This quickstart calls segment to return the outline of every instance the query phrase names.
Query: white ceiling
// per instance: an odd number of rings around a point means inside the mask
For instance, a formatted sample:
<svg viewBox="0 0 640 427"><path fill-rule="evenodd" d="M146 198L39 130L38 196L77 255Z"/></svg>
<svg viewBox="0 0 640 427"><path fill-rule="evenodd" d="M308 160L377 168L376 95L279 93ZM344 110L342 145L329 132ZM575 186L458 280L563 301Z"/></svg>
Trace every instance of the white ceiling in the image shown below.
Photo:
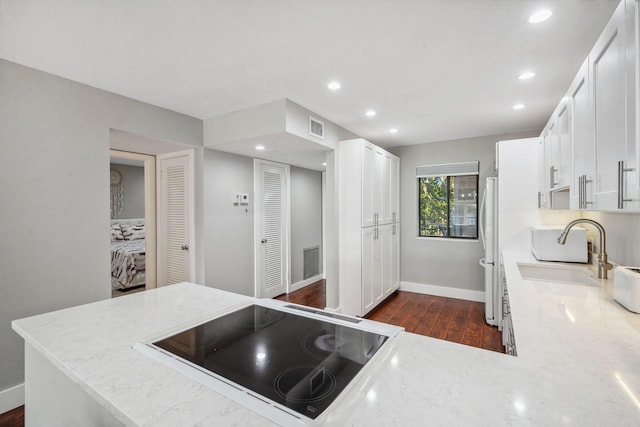
<svg viewBox="0 0 640 427"><path fill-rule="evenodd" d="M612 13L619 0L322 0L177 0L28 1L0 0L0 57L21 64L202 119L284 98L288 98L349 130L380 145L392 146L541 129ZM530 14L543 7L553 10L552 18L535 26L526 22ZM518 81L516 76L524 70L533 70L538 75L530 81ZM327 83L334 79L342 82L342 89L334 93L327 90ZM379 113L372 119L363 115L370 107ZM517 112L511 108L520 101L527 107ZM400 130L395 136L387 132L392 126Z"/></svg>

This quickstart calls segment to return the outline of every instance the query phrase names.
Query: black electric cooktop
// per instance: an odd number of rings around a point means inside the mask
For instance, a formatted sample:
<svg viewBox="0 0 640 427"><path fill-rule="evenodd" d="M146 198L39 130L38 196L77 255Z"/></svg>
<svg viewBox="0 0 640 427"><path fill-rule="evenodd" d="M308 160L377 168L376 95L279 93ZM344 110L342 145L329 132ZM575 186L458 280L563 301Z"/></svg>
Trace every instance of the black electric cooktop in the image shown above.
<svg viewBox="0 0 640 427"><path fill-rule="evenodd" d="M257 305L252 305L153 343L154 345L297 412L311 419L315 419L327 408L387 339L387 336L347 326Z"/></svg>

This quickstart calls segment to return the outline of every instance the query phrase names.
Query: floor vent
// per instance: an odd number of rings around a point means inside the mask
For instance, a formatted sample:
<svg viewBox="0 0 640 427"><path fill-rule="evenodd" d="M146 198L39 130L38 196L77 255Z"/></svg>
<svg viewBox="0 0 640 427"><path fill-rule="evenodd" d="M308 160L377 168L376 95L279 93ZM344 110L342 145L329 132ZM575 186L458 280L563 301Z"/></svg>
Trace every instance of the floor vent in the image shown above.
<svg viewBox="0 0 640 427"><path fill-rule="evenodd" d="M303 279L307 279L315 276L319 274L319 254L320 256L319 246L312 247L303 249L303 261L304 265L303 272Z"/></svg>

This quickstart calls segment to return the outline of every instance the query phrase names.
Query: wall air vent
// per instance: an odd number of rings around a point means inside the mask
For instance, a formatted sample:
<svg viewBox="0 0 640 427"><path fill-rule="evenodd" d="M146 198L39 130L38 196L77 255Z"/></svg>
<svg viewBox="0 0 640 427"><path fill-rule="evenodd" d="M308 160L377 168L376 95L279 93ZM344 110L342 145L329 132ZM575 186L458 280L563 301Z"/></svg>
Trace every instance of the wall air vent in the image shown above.
<svg viewBox="0 0 640 427"><path fill-rule="evenodd" d="M319 246L315 246L317 247L312 247L303 249L303 279L307 279L315 276L319 274L320 257L320 253Z"/></svg>
<svg viewBox="0 0 640 427"><path fill-rule="evenodd" d="M318 138L323 139L324 139L324 123L310 116L309 119L309 134Z"/></svg>

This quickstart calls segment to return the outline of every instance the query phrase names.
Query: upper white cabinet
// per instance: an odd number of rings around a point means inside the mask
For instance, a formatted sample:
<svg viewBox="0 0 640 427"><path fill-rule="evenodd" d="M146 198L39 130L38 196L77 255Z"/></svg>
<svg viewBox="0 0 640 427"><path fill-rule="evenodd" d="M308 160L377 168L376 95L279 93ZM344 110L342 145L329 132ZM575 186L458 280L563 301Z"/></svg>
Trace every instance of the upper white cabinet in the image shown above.
<svg viewBox="0 0 640 427"><path fill-rule="evenodd" d="M636 119L635 115L636 99L636 39L635 32L636 6L634 1L622 1L592 50L589 59L593 98L596 158L595 205L598 210L630 210L638 207L636 176Z"/></svg>
<svg viewBox="0 0 640 427"><path fill-rule="evenodd" d="M548 143L548 132L546 132L539 138L537 150L537 156L539 169L537 189L538 187L538 208L550 208L549 201L549 178L547 161L548 157L547 151Z"/></svg>
<svg viewBox="0 0 640 427"><path fill-rule="evenodd" d="M360 149L362 158L361 161L362 175L361 179L362 185L362 227L375 226L382 209L382 197L380 189L382 182L382 176L380 171L383 167L384 160L383 151L378 147L367 142L362 142Z"/></svg>
<svg viewBox="0 0 640 427"><path fill-rule="evenodd" d="M381 148L363 140L362 145L362 192L363 196L362 217L362 227L390 224L397 221L398 211L398 192L394 189L398 187L399 165L399 159Z"/></svg>
<svg viewBox="0 0 640 427"><path fill-rule="evenodd" d="M562 207L554 204L554 194L565 194L565 187L570 190L568 207L575 209L618 211L640 211L640 180L638 172L638 133L636 128L639 124L637 115L639 70L637 62L639 45L638 22L640 18L636 0L622 0L568 89L567 94L556 108L541 136L546 142L545 171L548 175L549 198L540 206L553 208Z"/></svg>
<svg viewBox="0 0 640 427"><path fill-rule="evenodd" d="M566 189L570 186L571 166L571 154L569 129L570 125L570 113L565 102L559 106L557 113L550 122L549 127L548 147L550 156L549 167L549 186L550 190Z"/></svg>
<svg viewBox="0 0 640 427"><path fill-rule="evenodd" d="M539 176L539 185L545 184L544 189L539 191L538 200L539 206L556 209L569 209L569 191L571 180L571 137L570 130L571 114L567 104L564 100L557 108L543 131L540 139L542 146L539 151L539 157L544 156L544 160L539 163L541 172Z"/></svg>
<svg viewBox="0 0 640 427"><path fill-rule="evenodd" d="M570 205L571 209L595 209L594 200L595 158L594 121L593 111L591 104L589 73L589 62L585 61L571 85L567 94L567 101L571 110L571 145L573 161Z"/></svg>

